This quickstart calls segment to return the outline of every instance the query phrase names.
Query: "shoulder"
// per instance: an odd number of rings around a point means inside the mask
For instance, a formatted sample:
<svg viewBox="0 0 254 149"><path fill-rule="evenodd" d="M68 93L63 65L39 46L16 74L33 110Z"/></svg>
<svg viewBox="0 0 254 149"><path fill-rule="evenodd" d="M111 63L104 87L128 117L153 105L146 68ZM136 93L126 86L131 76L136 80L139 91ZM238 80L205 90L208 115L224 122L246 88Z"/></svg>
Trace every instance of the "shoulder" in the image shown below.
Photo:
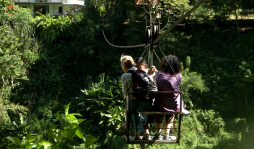
<svg viewBox="0 0 254 149"><path fill-rule="evenodd" d="M126 73L122 75L121 78L122 83L124 84L129 81L132 80L132 74L130 73Z"/></svg>
<svg viewBox="0 0 254 149"><path fill-rule="evenodd" d="M159 71L155 74L163 74L165 72L161 71Z"/></svg>
<svg viewBox="0 0 254 149"><path fill-rule="evenodd" d="M121 77L121 79L125 79L124 78L132 76L132 74L130 73L124 73Z"/></svg>
<svg viewBox="0 0 254 149"><path fill-rule="evenodd" d="M132 78L132 74L131 71L135 72L137 69L136 67L133 67L128 70L131 72L124 73L121 77L121 79L122 81L128 79L128 80Z"/></svg>
<svg viewBox="0 0 254 149"><path fill-rule="evenodd" d="M156 74L156 77L158 77L166 74L162 71L158 71Z"/></svg>

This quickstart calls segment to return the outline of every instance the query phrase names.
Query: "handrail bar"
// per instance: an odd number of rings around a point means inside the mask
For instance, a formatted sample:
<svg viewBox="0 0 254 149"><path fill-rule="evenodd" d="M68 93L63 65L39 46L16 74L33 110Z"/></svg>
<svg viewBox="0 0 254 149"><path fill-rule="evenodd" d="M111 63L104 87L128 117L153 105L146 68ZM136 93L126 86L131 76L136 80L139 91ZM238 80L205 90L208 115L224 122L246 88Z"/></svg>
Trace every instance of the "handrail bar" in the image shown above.
<svg viewBox="0 0 254 149"><path fill-rule="evenodd" d="M162 94L173 93L177 93L182 94L182 91L150 91L150 93L155 94L159 94L164 93ZM129 93L133 93L135 92L131 92Z"/></svg>
<svg viewBox="0 0 254 149"><path fill-rule="evenodd" d="M183 114L180 112L150 112L142 111L137 113L143 114L156 115L164 115L167 114L165 115L170 114Z"/></svg>
<svg viewBox="0 0 254 149"><path fill-rule="evenodd" d="M151 93L155 94L168 93L178 93L182 94L182 92L180 91L155 91Z"/></svg>

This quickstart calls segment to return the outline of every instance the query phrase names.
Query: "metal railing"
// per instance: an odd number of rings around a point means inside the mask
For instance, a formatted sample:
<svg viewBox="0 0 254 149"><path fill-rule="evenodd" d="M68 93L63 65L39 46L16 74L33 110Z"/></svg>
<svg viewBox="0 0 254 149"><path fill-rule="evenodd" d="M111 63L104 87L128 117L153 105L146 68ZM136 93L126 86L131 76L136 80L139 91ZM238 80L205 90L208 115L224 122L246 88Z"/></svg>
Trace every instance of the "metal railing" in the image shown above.
<svg viewBox="0 0 254 149"><path fill-rule="evenodd" d="M23 3L27 2L32 3L62 3L62 2L66 3L66 0L15 0L16 3Z"/></svg>
<svg viewBox="0 0 254 149"><path fill-rule="evenodd" d="M159 96L167 94L170 95L174 93L179 93L180 95L180 109L179 111L169 112L165 112L145 111L138 111L138 114L136 110L133 111L131 107L131 102L134 101L136 103L140 101L133 100L130 98L131 94L130 92L126 100L126 126L125 137L128 145L129 144L162 144L179 143L180 141L181 126L182 112L182 95L181 97L182 92L178 91L157 91L152 93L153 94ZM131 116L136 115L140 115L140 114L149 116L154 115L169 115L174 118L169 123L171 126L167 128L165 124L162 124L163 127L161 127L162 130L165 129L169 129L170 134L169 135L170 139L164 140L154 140L150 137L147 138L149 139L141 140L135 140L134 136L136 132L136 128L133 124L139 125L139 124L143 125L144 123L148 124L148 120L147 122L148 117L147 117L143 119L147 119L141 122L142 121L133 122L133 118L131 118ZM157 125L153 122L149 122L151 126L149 129L151 137L155 135L155 130L157 130Z"/></svg>

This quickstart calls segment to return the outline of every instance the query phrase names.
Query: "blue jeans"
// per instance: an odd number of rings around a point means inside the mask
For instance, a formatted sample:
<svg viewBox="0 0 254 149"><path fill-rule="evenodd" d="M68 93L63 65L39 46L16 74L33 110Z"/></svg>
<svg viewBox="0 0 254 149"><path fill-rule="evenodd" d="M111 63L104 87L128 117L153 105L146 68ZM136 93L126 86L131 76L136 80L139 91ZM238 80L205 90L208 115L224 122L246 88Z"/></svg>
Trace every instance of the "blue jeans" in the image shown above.
<svg viewBox="0 0 254 149"><path fill-rule="evenodd" d="M147 115L138 113L139 112L142 111L149 111L151 107L152 103L152 101L139 101L133 100L131 101L131 105L130 112L134 113L131 116L131 118L133 125L134 128L136 133L139 133L143 131L144 130L143 128L143 124L144 126L147 122ZM136 113L134 112L138 112Z"/></svg>

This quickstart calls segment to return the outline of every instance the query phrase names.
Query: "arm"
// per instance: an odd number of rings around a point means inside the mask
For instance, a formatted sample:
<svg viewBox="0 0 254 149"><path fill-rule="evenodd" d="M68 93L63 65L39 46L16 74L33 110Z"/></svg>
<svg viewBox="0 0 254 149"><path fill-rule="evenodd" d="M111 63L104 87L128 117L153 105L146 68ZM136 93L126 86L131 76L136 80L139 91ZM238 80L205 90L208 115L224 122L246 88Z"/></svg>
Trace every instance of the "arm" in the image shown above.
<svg viewBox="0 0 254 149"><path fill-rule="evenodd" d="M149 76L153 75L158 72L158 71L155 66L150 66L152 67L148 70L148 74Z"/></svg>
<svg viewBox="0 0 254 149"><path fill-rule="evenodd" d="M126 98L128 94L128 90L132 88L130 87L132 80L132 75L130 73L127 73L123 74L121 78L122 84L122 90L124 97L125 98Z"/></svg>
<svg viewBox="0 0 254 149"><path fill-rule="evenodd" d="M158 71L155 66L150 66L152 67L148 70L148 74L152 81L156 84L156 74Z"/></svg>

